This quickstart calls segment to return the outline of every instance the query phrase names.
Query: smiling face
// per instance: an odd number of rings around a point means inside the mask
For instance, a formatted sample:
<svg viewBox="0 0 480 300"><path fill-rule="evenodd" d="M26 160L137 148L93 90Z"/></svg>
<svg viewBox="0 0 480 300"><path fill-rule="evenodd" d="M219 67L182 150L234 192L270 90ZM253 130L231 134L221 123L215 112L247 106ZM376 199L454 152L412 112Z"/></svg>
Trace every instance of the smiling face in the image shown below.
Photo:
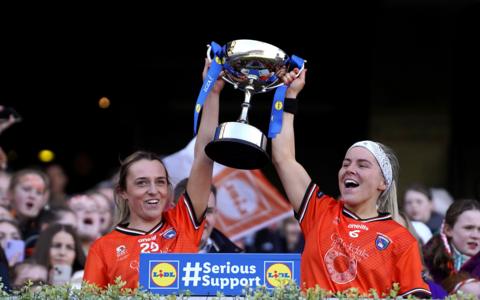
<svg viewBox="0 0 480 300"><path fill-rule="evenodd" d="M67 265L72 266L75 258L75 243L72 235L65 231L59 231L53 236L50 249L50 266L59 265Z"/></svg>
<svg viewBox="0 0 480 300"><path fill-rule="evenodd" d="M126 199L130 212L130 223L132 227L139 229L146 224L152 224L160 222L162 217L162 213L168 201L170 195L169 186L166 171L162 163L157 160L153 160L141 159L131 164L126 177L126 189L121 192L121 198Z"/></svg>
<svg viewBox="0 0 480 300"><path fill-rule="evenodd" d="M457 220L453 226L453 228L446 224L445 229L445 234L450 238L451 242L455 247L459 251L463 254L469 256L473 256L480 251L480 210L467 210L460 214Z"/></svg>
<svg viewBox="0 0 480 300"><path fill-rule="evenodd" d="M12 203L15 210L18 215L22 217L29 218L33 218L37 217L41 209L43 208L47 201L47 189L46 184L41 176L34 174L26 174L19 179L18 183L13 188L13 199Z"/></svg>
<svg viewBox="0 0 480 300"><path fill-rule="evenodd" d="M353 147L347 152L338 174L338 182L341 195L341 200L345 202L346 207L355 212L362 212L368 214L360 217L372 217L377 215L376 210L376 203L379 196L386 188L385 181L380 168L373 154L368 150L362 147Z"/></svg>

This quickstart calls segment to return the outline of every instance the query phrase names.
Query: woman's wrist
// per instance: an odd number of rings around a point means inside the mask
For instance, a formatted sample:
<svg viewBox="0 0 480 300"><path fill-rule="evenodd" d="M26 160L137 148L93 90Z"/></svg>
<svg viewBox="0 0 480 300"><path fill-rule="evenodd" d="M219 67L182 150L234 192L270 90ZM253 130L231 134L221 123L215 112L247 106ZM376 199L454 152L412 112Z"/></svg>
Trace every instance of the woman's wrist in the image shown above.
<svg viewBox="0 0 480 300"><path fill-rule="evenodd" d="M286 95L285 93L285 98L291 98L296 99L298 95L298 93L293 91L287 90Z"/></svg>
<svg viewBox="0 0 480 300"><path fill-rule="evenodd" d="M284 112L290 113L295 115L298 111L298 102L296 98L294 98L286 97L284 100Z"/></svg>

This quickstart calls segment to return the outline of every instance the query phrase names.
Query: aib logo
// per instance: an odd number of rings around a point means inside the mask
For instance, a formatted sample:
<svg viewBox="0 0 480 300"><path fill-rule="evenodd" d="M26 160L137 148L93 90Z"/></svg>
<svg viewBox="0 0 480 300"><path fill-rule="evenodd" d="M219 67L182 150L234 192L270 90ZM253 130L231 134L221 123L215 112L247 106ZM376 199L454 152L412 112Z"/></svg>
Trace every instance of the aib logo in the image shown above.
<svg viewBox="0 0 480 300"><path fill-rule="evenodd" d="M293 267L292 263L277 262L271 264L267 269L265 273L266 279L267 284L268 282L267 288L271 288L281 286L285 284L293 279L292 274L292 267Z"/></svg>
<svg viewBox="0 0 480 300"><path fill-rule="evenodd" d="M168 287L175 283L177 280L177 268L173 265L170 263L166 262L162 262L157 264L151 269L151 278L154 284L155 283L157 286L162 287Z"/></svg>

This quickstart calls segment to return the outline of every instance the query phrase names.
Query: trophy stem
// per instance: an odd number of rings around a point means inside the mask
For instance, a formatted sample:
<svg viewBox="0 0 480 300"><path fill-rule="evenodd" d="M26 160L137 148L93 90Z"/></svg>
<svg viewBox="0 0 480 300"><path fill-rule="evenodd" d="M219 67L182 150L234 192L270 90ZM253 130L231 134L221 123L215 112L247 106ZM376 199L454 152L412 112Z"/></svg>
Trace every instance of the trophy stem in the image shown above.
<svg viewBox="0 0 480 300"><path fill-rule="evenodd" d="M248 124L248 111L250 107L250 102L251 96L252 94L250 90L252 88L247 86L245 89L245 96L244 101L241 106L242 106L242 110L239 118L238 121L239 122Z"/></svg>

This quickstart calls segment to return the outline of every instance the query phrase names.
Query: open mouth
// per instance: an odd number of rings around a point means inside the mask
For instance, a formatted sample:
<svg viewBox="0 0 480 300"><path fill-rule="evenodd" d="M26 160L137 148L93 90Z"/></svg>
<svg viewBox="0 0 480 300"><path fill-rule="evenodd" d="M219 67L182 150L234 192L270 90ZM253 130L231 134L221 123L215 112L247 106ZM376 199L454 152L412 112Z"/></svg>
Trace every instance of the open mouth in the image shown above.
<svg viewBox="0 0 480 300"><path fill-rule="evenodd" d="M34 206L35 205L31 202L27 202L26 205L27 209L32 209Z"/></svg>
<svg viewBox="0 0 480 300"><path fill-rule="evenodd" d="M145 203L147 204L154 205L159 203L160 201L157 199L148 199L150 200L146 200Z"/></svg>
<svg viewBox="0 0 480 300"><path fill-rule="evenodd" d="M87 225L92 225L93 223L93 219L89 218L85 218L83 221L84 224Z"/></svg>
<svg viewBox="0 0 480 300"><path fill-rule="evenodd" d="M348 179L344 181L344 184L346 188L355 188L359 186L359 183L353 180L349 179Z"/></svg>
<svg viewBox="0 0 480 300"><path fill-rule="evenodd" d="M477 248L478 246L478 242L468 242L467 245L469 248L473 250Z"/></svg>

